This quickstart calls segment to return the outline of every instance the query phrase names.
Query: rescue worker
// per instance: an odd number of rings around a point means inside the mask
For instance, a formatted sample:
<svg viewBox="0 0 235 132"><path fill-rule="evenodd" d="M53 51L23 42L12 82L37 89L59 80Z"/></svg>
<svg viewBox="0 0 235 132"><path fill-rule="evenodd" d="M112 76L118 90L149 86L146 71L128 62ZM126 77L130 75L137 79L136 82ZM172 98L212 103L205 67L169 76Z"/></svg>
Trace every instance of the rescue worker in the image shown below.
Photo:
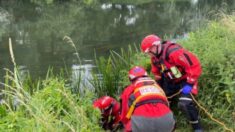
<svg viewBox="0 0 235 132"><path fill-rule="evenodd" d="M148 53L151 58L151 71L155 76L156 81L158 82L165 92L167 96L171 96L180 91L181 91L178 100L178 106L186 116L194 131L197 132L202 132L202 128L199 121L199 116L198 111L192 99L191 94L196 95L198 94L198 79L202 72L201 66L199 61L197 57L192 53L188 51L182 47L178 44L170 41L164 41L158 36L152 34L147 36L142 40L141 45L141 49L144 53Z"/></svg>
<svg viewBox="0 0 235 132"><path fill-rule="evenodd" d="M93 106L101 111L101 118L100 123L103 129L108 130L114 131L118 129L120 126L119 122L120 122L120 115L119 109L120 111L120 106L119 102L118 102L113 98L109 96L104 96L94 101Z"/></svg>
<svg viewBox="0 0 235 132"><path fill-rule="evenodd" d="M127 86L121 95L121 121L123 124L126 132L169 132L173 131L175 122L172 111L168 108L168 102L164 92L158 84L152 78L148 77L147 73L143 67L136 66L129 70L129 79L131 84Z"/></svg>

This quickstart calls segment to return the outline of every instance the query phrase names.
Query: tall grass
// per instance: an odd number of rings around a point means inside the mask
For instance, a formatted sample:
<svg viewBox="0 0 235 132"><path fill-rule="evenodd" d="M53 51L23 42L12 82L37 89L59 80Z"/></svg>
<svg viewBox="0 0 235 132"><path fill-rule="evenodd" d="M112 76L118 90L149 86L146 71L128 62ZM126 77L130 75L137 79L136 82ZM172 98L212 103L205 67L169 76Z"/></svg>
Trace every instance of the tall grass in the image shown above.
<svg viewBox="0 0 235 132"><path fill-rule="evenodd" d="M4 95L4 100L0 106L0 114L1 118L0 123L0 131L17 131L21 132L29 131L46 132L50 131L61 132L78 132L76 131L83 132L102 131L98 125L97 125L99 117L99 112L92 108L92 101L94 97L93 93L86 91L81 98L78 94L74 94L71 92L71 88L65 86L65 78L58 76L51 76L51 74L48 74L46 80L40 81L37 82L37 85L32 85L30 81L22 82L18 73L17 66L14 60L14 56L11 41L9 41L11 55L14 66L14 71L6 70L7 73L5 77L5 83L0 84L6 88L2 92ZM33 93L28 87L30 87L30 89L34 89Z"/></svg>
<svg viewBox="0 0 235 132"><path fill-rule="evenodd" d="M82 97L71 93L71 89L65 86L65 80L56 76L55 78L49 78L39 83L39 87L41 87L41 90L35 91L33 95L28 94L28 93L25 89L17 90L15 87L7 85L8 89L2 90L7 99L0 107L0 113L1 117L0 124L0 131L23 131L21 132L30 131L52 131L61 132L72 131L74 132L79 131L83 132L92 131L102 131L97 124L99 117L99 112L93 109L91 104L94 97L93 93L87 92ZM11 103L15 101L19 102L16 107ZM7 77L11 78L10 76Z"/></svg>
<svg viewBox="0 0 235 132"><path fill-rule="evenodd" d="M235 16L222 15L220 22L211 22L206 29L202 29L191 34L190 32L189 39L181 42L183 45L193 52L197 54L201 61L203 69L203 74L199 81L200 85L200 89L199 100L203 105L207 106L206 108L216 117L220 119L224 122L231 128L235 129L235 125L234 124L235 118L233 114L235 110L235 97L234 99L235 93L235 47ZM211 129L218 131L223 131L220 127L209 119L203 116L203 120L208 130Z"/></svg>
<svg viewBox="0 0 235 132"><path fill-rule="evenodd" d="M72 39L68 36L64 36L63 40L68 44L74 49L74 54L76 55L77 63L80 67L82 64L82 62L77 48L75 44ZM82 93L82 91L80 87L80 85L82 82L82 74L79 70L79 72L77 72L76 77L76 84L71 87L73 88L71 88L74 93ZM74 78L70 78L70 82L72 82L72 79ZM68 72L70 70L66 69L64 69ZM65 68L67 68L66 66Z"/></svg>
<svg viewBox="0 0 235 132"><path fill-rule="evenodd" d="M179 40L178 42L182 44L185 48L193 52L199 57L202 64L203 69L203 73L199 81L200 88L199 93L198 99L202 106L206 106L206 109L216 118L217 118L226 124L231 129L235 130L235 124L234 126L235 118L235 88L235 26L235 15L231 16L225 15L221 15L220 21L208 23L207 27L191 33L189 34L189 38L185 40ZM114 96L118 96L128 82L127 73L131 66L136 65L140 65L150 70L150 65L149 58L144 55L138 50L133 50L130 45L128 50L121 50L121 53L111 52L108 59L101 58L97 59L97 64L99 72L104 76L102 80L98 81L96 87L98 87L96 93L103 95L106 94ZM224 131L223 127L219 125L206 116L201 110L202 120L202 124L205 130L218 132L220 131ZM176 112L177 120L177 131L184 132L190 131L190 125L186 124L186 120L181 114ZM133 48L138 49L138 45Z"/></svg>
<svg viewBox="0 0 235 132"><path fill-rule="evenodd" d="M150 71L150 59L139 51L138 46L130 46L126 49L122 49L118 54L115 50L110 52L110 56L106 58L102 57L96 58L97 72L103 77L101 78L95 73L93 83L95 89L95 93L85 91L83 96L71 93L71 88L65 85L66 80L61 76L52 76L49 72L46 80L40 80L34 84L31 80L23 82L18 73L17 66L14 60L14 56L11 41L9 41L11 57L14 67L14 71L6 70L5 82L0 84L5 88L1 91L4 95L4 100L0 106L0 131L54 131L59 132L70 131L74 132L77 131L81 132L102 131L97 124L99 116L99 112L93 109L91 104L94 97L105 95L110 95L114 97L118 96L124 88L129 82L127 74L129 69L135 65L141 65ZM235 36L234 34L235 16L223 16L219 22L212 22L205 28L189 34L189 38L186 40L179 41L182 45L197 55L201 61L203 69L203 73L200 79L200 90L198 98L199 102L215 117L226 123L229 128L235 129L235 102L235 53ZM225 130L210 119L201 111L203 125L206 130L218 132ZM176 114L178 123L176 130L182 132L191 130L181 114Z"/></svg>
<svg viewBox="0 0 235 132"><path fill-rule="evenodd" d="M125 86L129 84L128 76L128 72L131 67L135 65L145 65L145 67L147 67L146 62L148 62L145 55L143 54L139 55L140 52L138 47L134 45L134 46L129 45L127 49L121 49L119 54L115 51L110 51L110 56L106 57L108 58L103 57L95 58L96 59L96 63L97 69L96 73L99 73L93 75L94 80L93 81L93 85L95 88L95 93L99 96L105 95L116 96L120 94ZM101 78L100 76L96 75L101 75Z"/></svg>

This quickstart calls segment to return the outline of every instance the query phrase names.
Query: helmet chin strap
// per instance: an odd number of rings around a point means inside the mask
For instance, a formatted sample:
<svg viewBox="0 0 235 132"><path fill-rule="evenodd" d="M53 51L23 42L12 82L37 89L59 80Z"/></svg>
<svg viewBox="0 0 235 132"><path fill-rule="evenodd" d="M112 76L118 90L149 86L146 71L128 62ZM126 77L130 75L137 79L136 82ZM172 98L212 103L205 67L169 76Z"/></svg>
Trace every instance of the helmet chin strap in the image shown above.
<svg viewBox="0 0 235 132"><path fill-rule="evenodd" d="M156 52L155 56L159 58L162 54L163 52L164 47L161 43L161 47L160 52L159 54L158 51Z"/></svg>
<svg viewBox="0 0 235 132"><path fill-rule="evenodd" d="M159 54L158 52L158 48L157 48L155 53L151 51L148 52L152 54L156 57L159 58L161 55L163 51L163 45L161 43L161 49Z"/></svg>
<svg viewBox="0 0 235 132"><path fill-rule="evenodd" d="M148 52L152 54L157 57L158 57L157 51L156 53L155 53L151 51Z"/></svg>

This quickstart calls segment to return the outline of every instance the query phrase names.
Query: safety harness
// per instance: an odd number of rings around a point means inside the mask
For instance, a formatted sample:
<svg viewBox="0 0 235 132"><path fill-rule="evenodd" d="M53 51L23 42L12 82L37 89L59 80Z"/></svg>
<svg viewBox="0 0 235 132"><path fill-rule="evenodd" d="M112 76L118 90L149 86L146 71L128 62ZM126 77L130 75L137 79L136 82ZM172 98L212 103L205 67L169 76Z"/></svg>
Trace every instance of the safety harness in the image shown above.
<svg viewBox="0 0 235 132"><path fill-rule="evenodd" d="M129 109L126 116L127 119L130 119L131 116L135 108L136 108L142 105L152 103L162 103L167 105L168 107L168 102L164 92L160 87L158 84L156 84L154 80L150 79L146 80L146 79L138 81L135 83L135 87L133 92L130 96L129 101Z"/></svg>
<svg viewBox="0 0 235 132"><path fill-rule="evenodd" d="M174 79L179 78L185 73L181 73L184 72L178 67L174 66L170 68L167 68L166 64L165 64L166 62L169 63L169 56L171 53L181 49L183 48L178 44L165 41L162 43L163 49L162 54L163 55L159 56L159 61L153 61L153 64L160 69L161 73L169 79L171 80Z"/></svg>

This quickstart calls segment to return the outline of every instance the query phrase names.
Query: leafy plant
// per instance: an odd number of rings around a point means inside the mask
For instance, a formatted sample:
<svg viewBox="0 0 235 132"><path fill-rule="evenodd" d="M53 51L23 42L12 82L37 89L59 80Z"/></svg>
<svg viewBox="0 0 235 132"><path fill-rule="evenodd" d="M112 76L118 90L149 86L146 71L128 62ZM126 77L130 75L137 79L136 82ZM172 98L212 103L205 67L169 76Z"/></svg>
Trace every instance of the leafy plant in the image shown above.
<svg viewBox="0 0 235 132"><path fill-rule="evenodd" d="M183 40L178 40L185 48L196 54L199 58L201 62L203 70L203 73L199 80L200 90L198 98L199 102L204 106L205 106L209 113L223 122L231 129L235 129L233 123L235 120L234 116L230 116L234 114L235 106L235 88L234 90L235 84L235 38L234 34L235 16L222 16L221 21L208 23L207 27L198 30L194 32L190 33L188 38ZM119 90L124 88L124 84L128 84L129 82L127 76L128 71L131 67L135 65L139 65L145 67L149 72L150 68L150 63L148 58L137 50L132 51L130 47L127 51L121 50L122 53L112 52L107 60L103 58L97 61L97 65L98 69L103 76L108 76L108 78L104 77L97 81L103 84L101 89L96 89L96 93L100 95L109 94L107 95L118 96L115 94L120 94ZM206 130L215 131L223 131L224 129L205 115L204 111L200 111L202 118L202 124ZM190 131L189 126L183 118L180 112L176 113L178 125L177 131ZM114 84L123 84L121 88L117 89L119 88Z"/></svg>

